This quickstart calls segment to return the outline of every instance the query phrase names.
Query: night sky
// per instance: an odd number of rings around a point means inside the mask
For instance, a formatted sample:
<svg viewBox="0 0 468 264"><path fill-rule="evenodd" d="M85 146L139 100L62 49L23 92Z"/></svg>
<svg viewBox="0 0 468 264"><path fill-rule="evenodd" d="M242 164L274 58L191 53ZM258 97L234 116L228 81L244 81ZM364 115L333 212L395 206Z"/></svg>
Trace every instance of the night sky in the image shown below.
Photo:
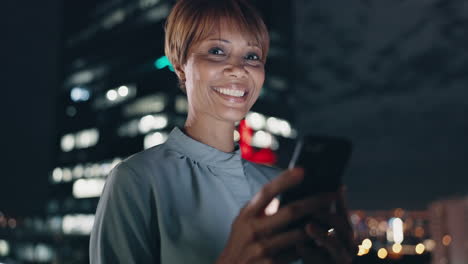
<svg viewBox="0 0 468 264"><path fill-rule="evenodd" d="M390 6L364 4L372 1L362 1L359 6L336 9L322 1L313 2L320 6L319 11L330 16L321 22L335 27L335 35L322 34L309 41L316 44L312 50L306 40L298 45L298 51L320 50L304 61L300 79L302 86L295 96L309 99L296 104L302 107L297 109L299 126L306 131L346 136L354 140L355 152L345 178L348 187L351 207L369 209L400 207L407 208L423 208L432 200L458 194L466 194L468 183L468 95L466 71L468 65L467 40L461 37L455 38L439 33L440 25L450 21L450 13L446 17L437 15L446 11L445 7L433 7L437 1L424 1L425 10L416 5L403 7L400 3ZM59 85L59 47L61 20L58 0L41 1L20 5L12 0L2 1L0 9L1 39L0 43L1 65L0 80L2 85L1 122L2 171L0 181L0 211L13 215L27 215L41 213L48 193L48 174L53 165L53 146L55 142L55 95ZM327 40L332 42L343 34L349 37L345 40L359 46L353 56L333 58L333 54L339 54ZM325 53L335 66L342 64L351 69L340 83L336 83L332 73L327 73L327 64L320 58ZM368 13L365 30L358 23L354 24L354 33L348 36L349 29L338 25L351 25L352 15L342 15L343 10L357 13L362 20L362 13ZM413 27L419 21L424 33L410 32L405 35L397 33ZM436 25L416 16L421 13L438 18L440 23ZM452 33L463 35L466 30L461 27L462 33ZM337 4L344 1L325 1ZM328 85L334 89L322 89ZM381 51L387 46L387 53Z"/></svg>

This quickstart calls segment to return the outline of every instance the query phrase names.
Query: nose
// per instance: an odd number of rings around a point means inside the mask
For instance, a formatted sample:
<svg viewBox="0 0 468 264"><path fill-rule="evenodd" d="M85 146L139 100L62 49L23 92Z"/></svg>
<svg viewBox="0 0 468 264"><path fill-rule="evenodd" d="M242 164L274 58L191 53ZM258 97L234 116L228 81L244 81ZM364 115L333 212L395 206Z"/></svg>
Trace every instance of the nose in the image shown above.
<svg viewBox="0 0 468 264"><path fill-rule="evenodd" d="M228 61L225 68L224 69L224 74L227 76L236 78L240 78L244 77L248 74L246 69L245 68L244 61L239 59L235 59L233 58Z"/></svg>

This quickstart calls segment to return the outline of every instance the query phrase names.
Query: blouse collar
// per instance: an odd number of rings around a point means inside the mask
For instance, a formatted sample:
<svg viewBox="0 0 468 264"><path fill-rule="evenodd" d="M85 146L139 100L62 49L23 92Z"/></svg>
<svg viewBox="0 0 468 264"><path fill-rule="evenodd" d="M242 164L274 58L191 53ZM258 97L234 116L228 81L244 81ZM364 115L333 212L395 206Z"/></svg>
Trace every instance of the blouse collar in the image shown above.
<svg viewBox="0 0 468 264"><path fill-rule="evenodd" d="M170 134L166 142L167 146L182 154L187 156L191 159L195 161L216 167L231 168L241 168L242 166L241 154L239 146L236 143L234 152L227 153L205 144L194 139L188 136L177 127L175 127Z"/></svg>

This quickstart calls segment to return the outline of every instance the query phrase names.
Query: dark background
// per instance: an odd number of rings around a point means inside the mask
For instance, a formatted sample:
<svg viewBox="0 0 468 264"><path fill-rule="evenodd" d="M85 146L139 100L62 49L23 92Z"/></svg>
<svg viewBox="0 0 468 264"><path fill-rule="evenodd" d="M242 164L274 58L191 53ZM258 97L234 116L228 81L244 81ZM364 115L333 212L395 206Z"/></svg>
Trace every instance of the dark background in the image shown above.
<svg viewBox="0 0 468 264"><path fill-rule="evenodd" d="M297 100L296 116L301 130L347 136L355 143L355 152L346 176L351 207L364 209L407 208L424 208L435 199L455 195L465 195L468 185L468 81L467 4L461 1L360 1L353 4L345 1L301 1L304 7L297 12L296 49L290 53L298 60L297 80L298 87L291 96ZM60 60L61 2L57 0L20 2L8 0L2 2L0 10L0 47L1 61L0 80L2 97L1 108L1 145L0 211L12 215L28 215L42 212L44 202L48 194L48 175L53 166L53 147L56 142L55 118L56 92L59 86Z"/></svg>
<svg viewBox="0 0 468 264"><path fill-rule="evenodd" d="M0 13L0 48L1 68L0 72L2 97L1 108L1 165L2 169L0 179L0 211L12 215L29 215L44 212L44 202L48 193L48 174L52 167L53 147L56 136L54 128L55 116L55 95L59 85L59 50L61 22L60 7L60 1L56 0L19 2L11 0L1 2Z"/></svg>

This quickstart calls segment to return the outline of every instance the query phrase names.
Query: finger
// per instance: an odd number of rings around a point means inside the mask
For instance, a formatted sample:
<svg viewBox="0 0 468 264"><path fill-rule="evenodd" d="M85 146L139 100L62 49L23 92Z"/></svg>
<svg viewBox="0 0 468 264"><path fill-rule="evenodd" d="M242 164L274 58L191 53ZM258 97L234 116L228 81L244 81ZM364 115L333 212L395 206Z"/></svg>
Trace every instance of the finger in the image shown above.
<svg viewBox="0 0 468 264"><path fill-rule="evenodd" d="M262 189L258 192L254 196L244 209L242 213L249 215L264 215L264 210L271 201L278 195L288 189L296 185L302 181L303 177L303 170L298 168L294 168L296 169L287 170L270 182L262 187Z"/></svg>
<svg viewBox="0 0 468 264"><path fill-rule="evenodd" d="M276 252L280 252L288 248L293 248L297 243L305 241L309 239L309 238L305 231L301 227L290 231L283 232L267 238L264 243L268 250L270 254L275 254Z"/></svg>
<svg viewBox="0 0 468 264"><path fill-rule="evenodd" d="M327 232L325 229L318 225L314 223L308 223L305 227L306 234L315 242L317 246L322 247L323 245L324 240L325 242Z"/></svg>
<svg viewBox="0 0 468 264"><path fill-rule="evenodd" d="M258 229L265 233L272 232L276 230L286 226L292 222L308 216L313 218L319 221L327 222L329 218L329 214L323 213L323 208L327 206L331 201L335 199L336 195L333 193L328 194L323 194L319 196L311 197L298 201L293 202L284 207L281 207L274 215L260 219L256 224Z"/></svg>
<svg viewBox="0 0 468 264"><path fill-rule="evenodd" d="M305 241L309 238L303 229L297 229L290 231L281 233L261 240L251 244L245 251L245 255L252 256L254 260L258 261L262 259L271 257L287 251L288 249L293 248L297 243Z"/></svg>
<svg viewBox="0 0 468 264"><path fill-rule="evenodd" d="M336 230L338 235L343 239L346 240L350 248L354 248L355 245L353 229L351 223L349 215L349 211L347 209L345 197L344 198L345 192L345 188L346 187L342 186L339 199L337 201L337 210L336 214L331 216L331 222L333 226Z"/></svg>
<svg viewBox="0 0 468 264"><path fill-rule="evenodd" d="M354 248L355 244L354 241L354 237L353 233L352 228L349 227L347 223L346 224L347 219L345 219L341 216L336 215L332 215L330 220L327 226L334 231L333 232L332 234L335 240L339 240L343 247L344 247L350 250ZM327 231L329 230L325 230L327 236Z"/></svg>
<svg viewBox="0 0 468 264"><path fill-rule="evenodd" d="M328 232L321 228L312 224L308 224L306 227L306 231L309 237L311 237L316 244L318 246L323 248L327 251L331 258L335 260L335 263L350 263L354 255L352 251L348 249L347 245L343 243L343 242L336 234L332 235L328 235L327 236Z"/></svg>

